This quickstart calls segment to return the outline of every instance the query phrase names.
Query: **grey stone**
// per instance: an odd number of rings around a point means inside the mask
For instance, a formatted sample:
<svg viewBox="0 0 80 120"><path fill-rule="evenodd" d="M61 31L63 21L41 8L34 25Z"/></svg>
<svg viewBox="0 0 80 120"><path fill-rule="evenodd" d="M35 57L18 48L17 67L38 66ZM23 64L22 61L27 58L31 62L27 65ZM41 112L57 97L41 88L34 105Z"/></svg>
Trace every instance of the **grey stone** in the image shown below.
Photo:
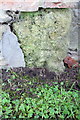
<svg viewBox="0 0 80 120"><path fill-rule="evenodd" d="M15 34L11 32L9 26L8 28L4 33L2 39L1 41L0 39L0 47L2 45L1 49L2 48L1 52L3 57L5 60L8 67L25 67L24 56L21 49L20 48L20 44L19 46L18 40Z"/></svg>
<svg viewBox="0 0 80 120"><path fill-rule="evenodd" d="M8 22L11 21L12 17L11 17L8 15L7 14L5 10L0 10L0 23Z"/></svg>
<svg viewBox="0 0 80 120"><path fill-rule="evenodd" d="M79 28L80 25L79 24L80 20L79 22L80 16L79 12L80 14L80 9L77 8L75 9L76 8L72 9L73 13L72 14L72 21L70 33L70 42L69 46L68 55L72 57L73 58L78 61L80 58L79 54L80 50L80 36L79 34L80 30L80 26Z"/></svg>
<svg viewBox="0 0 80 120"><path fill-rule="evenodd" d="M9 28L9 26L7 25L0 25L0 69L2 66L6 66L7 65L7 61L5 59L2 54L2 39L3 33L7 31Z"/></svg>

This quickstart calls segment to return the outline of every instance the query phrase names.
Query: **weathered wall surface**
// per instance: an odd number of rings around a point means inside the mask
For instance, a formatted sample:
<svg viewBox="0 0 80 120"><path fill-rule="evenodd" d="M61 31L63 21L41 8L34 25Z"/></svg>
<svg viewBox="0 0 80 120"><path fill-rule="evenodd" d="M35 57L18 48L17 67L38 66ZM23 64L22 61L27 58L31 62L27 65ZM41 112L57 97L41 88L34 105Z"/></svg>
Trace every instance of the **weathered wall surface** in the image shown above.
<svg viewBox="0 0 80 120"><path fill-rule="evenodd" d="M1 10L0 13L0 68L13 67L18 67L22 66L25 67L24 55L23 54L21 49L20 48L20 44L19 46L18 40L15 34L12 33L8 24L2 24L5 23L9 23L12 19L12 17L7 15L5 11Z"/></svg>
<svg viewBox="0 0 80 120"><path fill-rule="evenodd" d="M31 63L31 66L37 66L38 65L39 67L44 66L45 66L51 70L53 70L53 67L56 66L55 71L60 70L58 71L62 71L64 68L62 59L66 57L68 51L68 55L77 60L80 59L80 44L79 39L80 19L79 12L80 14L80 9L72 9L73 12L72 12L67 9L64 10L68 12L65 12L65 13L60 10L56 9L56 11L54 8L53 12L49 12L48 14L47 10L41 13L39 12L35 12L35 14L30 13L24 14L22 13L21 19L23 20L19 22L14 24L14 28L17 35L21 44L21 45L18 44L18 40L16 37L10 30L9 25L11 21L12 24L12 17L15 15L12 15L13 12L9 13L12 14L10 16L6 14L6 11L0 10L0 66L4 66L8 64L9 66L18 67L25 66L24 60L24 56L22 52L24 50L26 64L27 64L29 67ZM31 53L32 50L34 50L32 55L33 59L32 61L29 65L29 59L32 59L28 57L26 58L27 54ZM10 48L9 50L10 46L14 43L14 48L11 49L12 51L16 50L18 54L18 57L17 54L13 55L13 52L10 52ZM68 17L70 18L69 20L71 20L71 16L72 18L72 23L70 27L71 29L68 30L70 22L71 21L68 21ZM8 40L12 38L10 37L14 37L14 41L12 44L12 42ZM49 48L51 47L51 49L46 49L45 51L44 46L46 46ZM35 42L33 39L33 41L31 45L30 43L33 38L35 38ZM2 23L6 23L5 22L9 23L7 25L3 24L2 26ZM56 51L56 47L61 49L57 51ZM3 53L3 46L5 46L4 49L4 56ZM30 49L28 45L32 46L32 49L31 48ZM65 52L60 53L62 49ZM17 62L17 60L21 60L21 62ZM55 60L54 61L52 56L54 56ZM22 51L20 49L20 47L21 46L22 47ZM34 65L32 64L33 62L33 60L35 64ZM7 43L11 42L11 44L7 44ZM19 48L19 49L16 49L18 46ZM35 61L36 57L37 59L37 61ZM49 26L49 22L50 20L50 24ZM17 43L15 40L17 39ZM36 45L37 43L37 47L35 47ZM49 27L49 28L47 27L48 25ZM5 36L5 37L2 36L6 35ZM56 40L57 38L57 41L54 41ZM34 45L34 46L32 45L33 43ZM18 51L20 50L21 51L21 52ZM69 35L68 32L70 33ZM48 38L47 40L45 39ZM69 43L70 40L70 45ZM45 13L46 11L46 15ZM64 44L65 42L65 46ZM27 48L26 46L27 44ZM38 55L38 59L37 57ZM28 58L28 62L27 60ZM50 60L51 58L51 62ZM56 59L56 63L55 61Z"/></svg>
<svg viewBox="0 0 80 120"><path fill-rule="evenodd" d="M73 11L72 14L72 20L70 34L70 41L69 48L68 52L70 52L67 54L76 60L80 60L80 11L79 4L80 4L79 2L76 9L74 8L71 10ZM69 53L70 53L70 54L69 55Z"/></svg>
<svg viewBox="0 0 80 120"><path fill-rule="evenodd" d="M68 35L70 27L71 21L71 10L67 9L43 9L38 12L30 13L22 13L21 17L22 19L23 20L19 22L14 24L14 27L16 34L18 37L21 44L21 46L25 55L25 57L26 65L29 67L45 67L49 69L50 71L61 72L62 72L64 68L63 61L64 57L66 57L68 49L70 39L69 39Z"/></svg>
<svg viewBox="0 0 80 120"><path fill-rule="evenodd" d="M75 4L75 2L79 1L77 0L0 0L0 9L7 10L12 10L17 11L15 10L24 11L38 11L39 7L48 8L69 8L74 6Z"/></svg>

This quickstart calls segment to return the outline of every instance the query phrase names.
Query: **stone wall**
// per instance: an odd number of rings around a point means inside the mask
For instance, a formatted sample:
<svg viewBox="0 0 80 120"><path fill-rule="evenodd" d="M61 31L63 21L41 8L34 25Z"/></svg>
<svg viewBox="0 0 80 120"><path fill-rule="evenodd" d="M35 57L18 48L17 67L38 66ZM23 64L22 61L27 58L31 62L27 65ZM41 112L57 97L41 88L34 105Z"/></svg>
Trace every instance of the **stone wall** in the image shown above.
<svg viewBox="0 0 80 120"><path fill-rule="evenodd" d="M50 70L53 71L60 72L64 70L63 59L65 56L69 55L76 60L78 60L79 56L79 50L80 52L79 45L79 23L80 25L78 18L79 20L79 9L74 9L58 9L48 10L31 13L21 13L20 21L15 23L14 24L14 31L11 32L10 27L15 20L13 20L13 16L15 16L14 12L13 12L6 14L6 12L0 10L0 35L0 66L17 67L25 66L25 62L26 61L26 65L30 67L46 67ZM10 44L6 44L9 43L10 43L12 36L14 42ZM30 57L29 54L33 57L32 58L28 58ZM14 45L14 48L11 47L11 45ZM13 54L13 51L15 51L16 54ZM24 62L24 56L25 54L25 60ZM46 49L46 45L47 47L49 49ZM72 23L71 20L71 16L72 18ZM33 58L33 60L29 60ZM15 32L16 36L14 34ZM13 50L12 51L12 52L9 51ZM36 58L37 60L37 61L35 60ZM7 25L4 24L6 23ZM31 52L34 51L33 53ZM43 19L44 17L44 21ZM71 26L70 24L71 22ZM19 40L19 44L18 42ZM69 43L70 41L70 45ZM58 51L57 49L58 47Z"/></svg>
<svg viewBox="0 0 80 120"><path fill-rule="evenodd" d="M39 7L46 8L69 8L74 6L76 4L74 3L80 0L0 0L0 8L4 10L9 10L14 11L12 10L17 11L15 10L22 11L38 11Z"/></svg>
<svg viewBox="0 0 80 120"><path fill-rule="evenodd" d="M21 44L21 47L23 51L25 56L26 66L31 67L43 67L47 68L51 71L60 72L62 72L64 68L63 59L66 57L68 49L70 39L68 33L69 35L69 31L71 22L71 10L69 9L41 9L40 11L32 13L22 13L21 16L22 20L14 24L14 27L13 25L16 34L18 37Z"/></svg>
<svg viewBox="0 0 80 120"><path fill-rule="evenodd" d="M21 49L20 48L20 44L19 46L18 40L16 36L13 32L12 33L9 25L13 22L10 21L13 21L12 17L5 13L7 12L2 10L0 12L0 68L16 67L21 67L19 66L25 67L24 56Z"/></svg>
<svg viewBox="0 0 80 120"><path fill-rule="evenodd" d="M70 34L70 42L69 46L68 55L75 59L76 60L80 60L80 35L79 37L80 33L79 34L80 30L80 12L79 3L78 3L76 8L73 8L72 11L73 11L72 14L72 20Z"/></svg>

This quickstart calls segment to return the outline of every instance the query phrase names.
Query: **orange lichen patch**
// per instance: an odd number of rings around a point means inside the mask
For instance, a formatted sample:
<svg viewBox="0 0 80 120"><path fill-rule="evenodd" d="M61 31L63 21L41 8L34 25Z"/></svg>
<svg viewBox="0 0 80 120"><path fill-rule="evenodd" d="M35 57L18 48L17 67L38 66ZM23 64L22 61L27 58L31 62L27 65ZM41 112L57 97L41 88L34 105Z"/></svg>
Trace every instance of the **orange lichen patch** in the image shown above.
<svg viewBox="0 0 80 120"><path fill-rule="evenodd" d="M80 67L78 62L69 56L68 56L63 60L64 64L65 64L69 67L68 68L76 67L74 68L79 67Z"/></svg>

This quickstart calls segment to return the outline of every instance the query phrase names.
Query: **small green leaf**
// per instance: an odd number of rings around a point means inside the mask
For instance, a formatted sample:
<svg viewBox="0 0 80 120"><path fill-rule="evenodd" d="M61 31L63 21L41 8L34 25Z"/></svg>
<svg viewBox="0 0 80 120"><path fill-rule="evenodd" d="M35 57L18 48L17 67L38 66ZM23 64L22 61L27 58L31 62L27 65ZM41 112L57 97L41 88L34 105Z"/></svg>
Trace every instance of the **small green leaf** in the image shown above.
<svg viewBox="0 0 80 120"><path fill-rule="evenodd" d="M34 116L34 118L39 118L39 115L35 115L37 116Z"/></svg>
<svg viewBox="0 0 80 120"><path fill-rule="evenodd" d="M5 98L2 100L2 104L4 105L6 103L10 103L10 100L9 100Z"/></svg>
<svg viewBox="0 0 80 120"><path fill-rule="evenodd" d="M64 119L66 117L63 115L58 116L62 119Z"/></svg>
<svg viewBox="0 0 80 120"><path fill-rule="evenodd" d="M33 109L30 109L28 112L28 118L31 118L33 114Z"/></svg>
<svg viewBox="0 0 80 120"><path fill-rule="evenodd" d="M75 117L79 120L80 120L80 114Z"/></svg>
<svg viewBox="0 0 80 120"><path fill-rule="evenodd" d="M19 116L19 118L24 118L26 117L22 115L22 112Z"/></svg>
<svg viewBox="0 0 80 120"><path fill-rule="evenodd" d="M64 85L64 83L62 82L59 84Z"/></svg>
<svg viewBox="0 0 80 120"><path fill-rule="evenodd" d="M19 110L24 111L25 111L25 107L24 104L21 104L19 108Z"/></svg>
<svg viewBox="0 0 80 120"><path fill-rule="evenodd" d="M13 79L16 79L16 77L17 76L13 75L12 74L11 79L15 80Z"/></svg>

